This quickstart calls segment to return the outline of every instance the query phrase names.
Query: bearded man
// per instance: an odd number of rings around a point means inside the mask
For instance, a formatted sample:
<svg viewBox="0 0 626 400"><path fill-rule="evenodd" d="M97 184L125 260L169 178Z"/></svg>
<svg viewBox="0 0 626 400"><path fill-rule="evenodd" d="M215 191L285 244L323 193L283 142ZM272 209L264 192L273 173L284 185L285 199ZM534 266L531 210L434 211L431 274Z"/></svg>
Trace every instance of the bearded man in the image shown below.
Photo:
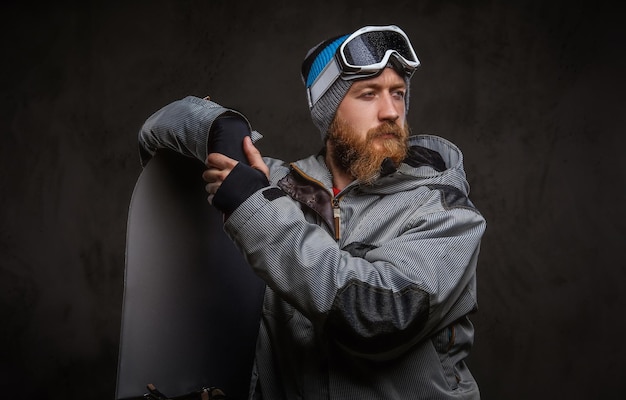
<svg viewBox="0 0 626 400"><path fill-rule="evenodd" d="M301 68L313 120L326 144L320 153L289 164L279 160L261 157L253 142L259 137L242 115L205 99L190 97L168 105L149 119L139 134L144 164L159 147L170 147L205 161L208 168L203 174L210 203L224 214L224 228L257 275L267 284L250 389L250 399L479 399L478 385L464 362L472 347L474 330L468 316L477 309L475 271L485 221L469 199L462 154L456 146L443 138L429 135L410 136L407 121L409 80L420 63L405 33L397 26L371 26L322 42L309 51Z"/></svg>

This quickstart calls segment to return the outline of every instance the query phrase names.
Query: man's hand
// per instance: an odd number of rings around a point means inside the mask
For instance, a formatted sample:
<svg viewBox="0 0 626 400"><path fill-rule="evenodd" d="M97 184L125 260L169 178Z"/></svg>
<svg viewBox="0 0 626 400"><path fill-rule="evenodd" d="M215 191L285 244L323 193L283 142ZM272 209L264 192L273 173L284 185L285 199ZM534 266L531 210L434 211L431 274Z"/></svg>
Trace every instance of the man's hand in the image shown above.
<svg viewBox="0 0 626 400"><path fill-rule="evenodd" d="M268 185L269 171L267 166L263 161L261 154L252 142L251 137L245 137L243 141L243 149L250 166L243 164L239 166L237 161L219 153L212 153L208 155L206 162L208 169L203 173L202 177L207 184L205 188L208 194L208 202L222 211L226 213L232 212L236 207L255 191ZM239 171L235 178L241 181L227 187L228 193L220 192L225 201L214 204L215 197L228 177L232 178L231 174L236 167Z"/></svg>

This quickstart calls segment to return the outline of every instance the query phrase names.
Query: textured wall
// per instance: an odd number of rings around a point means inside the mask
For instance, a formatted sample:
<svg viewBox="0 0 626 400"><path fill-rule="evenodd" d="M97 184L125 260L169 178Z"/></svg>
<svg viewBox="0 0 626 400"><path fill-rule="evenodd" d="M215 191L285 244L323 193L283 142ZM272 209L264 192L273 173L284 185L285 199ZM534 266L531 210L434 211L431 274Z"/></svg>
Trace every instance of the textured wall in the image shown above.
<svg viewBox="0 0 626 400"><path fill-rule="evenodd" d="M626 373L622 365L626 352L622 339L624 262L615 259L626 238L624 146L626 71L625 30L618 12L596 1L401 1L390 3L374 1L254 2L198 1L77 2L74 6L3 1L0 128L0 247L1 393L11 398L71 398L110 399L114 396L123 281L126 217L133 186L140 172L135 136L143 120L161 105L189 94L207 96L243 111L266 137L260 146L264 154L292 159L317 151L321 142L309 119L298 72L305 51L322 39L363 25L395 23L407 30L424 65L412 81L410 122L414 131L435 133L454 141L464 150L473 199L490 222L481 255L476 345L470 363L486 399L571 398L619 398Z"/></svg>

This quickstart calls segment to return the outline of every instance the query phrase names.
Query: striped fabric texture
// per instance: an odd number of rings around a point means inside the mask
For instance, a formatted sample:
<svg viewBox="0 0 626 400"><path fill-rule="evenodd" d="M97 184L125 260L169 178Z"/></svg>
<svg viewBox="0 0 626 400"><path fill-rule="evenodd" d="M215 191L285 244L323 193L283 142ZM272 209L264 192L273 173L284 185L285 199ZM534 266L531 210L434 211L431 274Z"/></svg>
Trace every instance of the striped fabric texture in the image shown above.
<svg viewBox="0 0 626 400"><path fill-rule="evenodd" d="M468 316L477 309L475 272L481 239L486 222L467 197L469 189L462 166L462 154L453 144L439 137L422 135L411 138L411 144L427 147L440 153L449 169L439 172L428 166L412 167L405 164L372 186L362 186L355 182L336 195L341 215L341 238L336 242L331 228L309 206L284 196L267 199L260 190L242 204L228 219L225 228L255 271L268 285L251 389L252 397L269 399L479 399L478 386L464 363L473 343L473 328ZM278 160L266 159L271 168L271 182L279 188L281 178L295 169L310 183L312 191L321 190L331 193L332 179L320 155L295 162L293 168ZM356 243L367 249L365 253L353 254L349 251Z"/></svg>

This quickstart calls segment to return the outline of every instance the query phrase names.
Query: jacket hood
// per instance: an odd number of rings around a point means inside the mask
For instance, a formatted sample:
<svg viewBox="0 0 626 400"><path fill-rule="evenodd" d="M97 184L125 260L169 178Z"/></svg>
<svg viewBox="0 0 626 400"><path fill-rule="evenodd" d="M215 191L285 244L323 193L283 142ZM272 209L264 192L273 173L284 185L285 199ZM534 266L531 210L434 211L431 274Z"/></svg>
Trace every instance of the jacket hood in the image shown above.
<svg viewBox="0 0 626 400"><path fill-rule="evenodd" d="M451 142L443 138L432 135L417 135L409 138L409 147L419 146L438 153L446 167L438 170L427 164L414 166L409 159L405 160L400 166L396 172L400 175L405 175L426 180L426 182L420 182L419 185L430 184L438 184L451 185L462 191L465 195L469 195L469 185L467 181L463 163L463 155L459 148ZM385 177L380 180L384 181Z"/></svg>

